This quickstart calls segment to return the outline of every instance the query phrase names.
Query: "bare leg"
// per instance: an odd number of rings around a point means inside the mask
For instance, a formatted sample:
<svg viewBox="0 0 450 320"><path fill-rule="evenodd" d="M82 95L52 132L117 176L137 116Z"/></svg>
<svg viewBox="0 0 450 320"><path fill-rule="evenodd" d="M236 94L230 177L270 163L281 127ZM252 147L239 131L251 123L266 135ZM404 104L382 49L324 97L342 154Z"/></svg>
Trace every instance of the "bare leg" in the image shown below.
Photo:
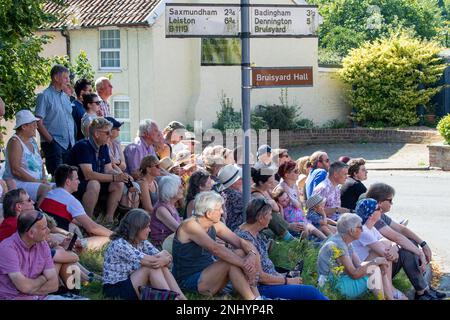
<svg viewBox="0 0 450 320"><path fill-rule="evenodd" d="M110 242L110 238L102 236L92 236L94 237L85 238L86 241L87 239L87 249L90 250L94 251L101 250L106 244Z"/></svg>
<svg viewBox="0 0 450 320"><path fill-rule="evenodd" d="M322 240L326 239L328 237L325 234L311 224L309 222L306 226L306 228L308 231L308 232L312 234L318 238Z"/></svg>
<svg viewBox="0 0 450 320"><path fill-rule="evenodd" d="M178 285L172 274L168 268L167 267L163 267L162 270L166 281L169 286L170 290L174 291L179 293L180 295L177 300L187 300L187 299Z"/></svg>
<svg viewBox="0 0 450 320"><path fill-rule="evenodd" d="M88 216L92 218L94 211L96 205L99 197L100 189L100 184L98 181L92 180L90 181L89 181L86 188L86 192L84 194L82 198L82 202L85 210L88 215Z"/></svg>
<svg viewBox="0 0 450 320"><path fill-rule="evenodd" d="M110 192L107 201L107 206L106 211L105 222L110 223L114 221L114 215L118 205L123 193L124 184L120 182L111 182L108 191Z"/></svg>
<svg viewBox="0 0 450 320"><path fill-rule="evenodd" d="M144 267L142 267L137 270L131 274L130 278L134 288L137 296L140 297L139 287L151 284L152 287L160 289L171 290L167 282L161 269L155 269Z"/></svg>

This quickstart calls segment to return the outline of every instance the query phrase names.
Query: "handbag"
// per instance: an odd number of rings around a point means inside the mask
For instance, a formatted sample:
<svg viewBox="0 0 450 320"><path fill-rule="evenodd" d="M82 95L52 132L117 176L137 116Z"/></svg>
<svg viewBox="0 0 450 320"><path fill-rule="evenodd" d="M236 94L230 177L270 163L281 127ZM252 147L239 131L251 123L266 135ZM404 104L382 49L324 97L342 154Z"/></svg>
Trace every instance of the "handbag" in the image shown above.
<svg viewBox="0 0 450 320"><path fill-rule="evenodd" d="M179 293L170 290L160 289L155 288L148 286L142 286L139 288L140 294L140 299L143 300L175 300L179 295Z"/></svg>

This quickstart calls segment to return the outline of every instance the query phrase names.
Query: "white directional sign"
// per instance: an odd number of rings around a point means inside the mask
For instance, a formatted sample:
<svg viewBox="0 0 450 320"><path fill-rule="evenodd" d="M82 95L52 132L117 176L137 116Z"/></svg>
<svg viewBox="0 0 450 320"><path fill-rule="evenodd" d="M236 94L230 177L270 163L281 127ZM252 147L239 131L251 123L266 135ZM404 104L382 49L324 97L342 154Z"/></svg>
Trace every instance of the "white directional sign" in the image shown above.
<svg viewBox="0 0 450 320"><path fill-rule="evenodd" d="M238 37L240 30L240 6L235 4L206 4L192 5L186 4L172 3L166 5L166 37Z"/></svg>
<svg viewBox="0 0 450 320"><path fill-rule="evenodd" d="M319 15L317 6L299 5L288 6L266 5L258 5L256 4L251 6L250 11L250 29L251 37L316 37L318 31L320 15Z"/></svg>
<svg viewBox="0 0 450 320"><path fill-rule="evenodd" d="M165 10L166 26L166 37L238 37L241 30L240 20L241 14L241 9L239 4L196 4L168 3ZM305 5L278 5L252 4L250 7L250 37L317 37L317 33L320 22L320 17L317 6Z"/></svg>

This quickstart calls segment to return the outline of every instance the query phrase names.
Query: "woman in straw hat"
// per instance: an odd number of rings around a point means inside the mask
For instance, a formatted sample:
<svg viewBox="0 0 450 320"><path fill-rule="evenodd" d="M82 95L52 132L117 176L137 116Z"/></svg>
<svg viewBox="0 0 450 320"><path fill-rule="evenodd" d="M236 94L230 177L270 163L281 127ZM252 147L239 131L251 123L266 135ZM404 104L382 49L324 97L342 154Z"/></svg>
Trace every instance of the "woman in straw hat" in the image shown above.
<svg viewBox="0 0 450 320"><path fill-rule="evenodd" d="M38 207L52 187L48 182L45 176L43 162L35 139L38 119L28 110L22 110L16 113L16 124L14 128L17 132L9 139L6 150L6 164L4 178L14 180L17 188L23 188L37 204Z"/></svg>

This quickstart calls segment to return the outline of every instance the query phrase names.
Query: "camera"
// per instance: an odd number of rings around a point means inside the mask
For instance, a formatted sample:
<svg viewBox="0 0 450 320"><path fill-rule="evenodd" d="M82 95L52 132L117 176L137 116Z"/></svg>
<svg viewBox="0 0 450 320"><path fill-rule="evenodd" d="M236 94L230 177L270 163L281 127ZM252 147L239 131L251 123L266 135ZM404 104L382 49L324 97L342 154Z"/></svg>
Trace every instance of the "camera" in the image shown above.
<svg viewBox="0 0 450 320"><path fill-rule="evenodd" d="M132 184L131 178L128 178L128 181L126 182L126 186L128 189L133 187L133 182Z"/></svg>

